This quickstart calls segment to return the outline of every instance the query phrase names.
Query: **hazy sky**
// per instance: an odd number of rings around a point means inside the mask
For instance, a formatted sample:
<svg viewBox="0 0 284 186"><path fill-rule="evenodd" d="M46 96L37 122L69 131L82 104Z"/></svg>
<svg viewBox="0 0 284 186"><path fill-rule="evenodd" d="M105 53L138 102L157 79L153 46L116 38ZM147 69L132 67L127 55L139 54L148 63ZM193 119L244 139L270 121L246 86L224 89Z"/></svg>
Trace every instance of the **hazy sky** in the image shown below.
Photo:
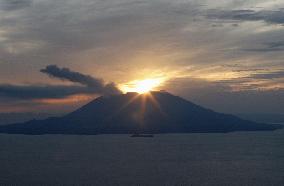
<svg viewBox="0 0 284 186"><path fill-rule="evenodd" d="M160 88L189 99L194 102L218 111L235 113L240 112L255 112L284 113L284 0L278 0L160 0L46 0L0 0L0 112L21 111L34 111L38 112L65 111L71 110L86 102L94 97L114 91L122 85L134 80L164 77L166 80Z"/></svg>

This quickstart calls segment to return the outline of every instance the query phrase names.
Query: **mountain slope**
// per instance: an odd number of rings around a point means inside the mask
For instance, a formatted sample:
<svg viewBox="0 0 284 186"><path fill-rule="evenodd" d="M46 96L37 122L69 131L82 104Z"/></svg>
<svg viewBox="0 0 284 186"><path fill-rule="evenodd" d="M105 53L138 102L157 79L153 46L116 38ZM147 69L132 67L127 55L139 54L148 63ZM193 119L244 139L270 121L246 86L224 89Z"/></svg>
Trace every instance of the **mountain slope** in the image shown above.
<svg viewBox="0 0 284 186"><path fill-rule="evenodd" d="M63 117L57 118L51 118L40 121L35 120L20 124L7 125L0 128L0 132L5 133L40 134L90 134L113 133L176 133L199 132L220 132L243 131L272 130L282 127L279 125L262 124L244 120L234 116L225 114L217 113L211 110L203 108L179 97L170 94L166 92L152 92L148 94L129 93L98 98L77 110Z"/></svg>

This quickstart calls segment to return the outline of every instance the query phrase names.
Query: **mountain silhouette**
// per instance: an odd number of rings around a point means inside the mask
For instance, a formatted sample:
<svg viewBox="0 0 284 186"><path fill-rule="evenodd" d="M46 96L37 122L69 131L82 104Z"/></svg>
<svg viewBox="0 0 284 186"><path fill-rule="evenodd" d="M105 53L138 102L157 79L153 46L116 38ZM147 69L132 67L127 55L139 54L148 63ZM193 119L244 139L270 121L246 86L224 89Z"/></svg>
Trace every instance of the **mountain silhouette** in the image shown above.
<svg viewBox="0 0 284 186"><path fill-rule="evenodd" d="M108 96L102 96L94 100L77 110L62 117L55 117L42 120L34 120L23 123L12 124L3 126L0 126L0 133L29 134L112 134L135 133L183 133L198 132L202 133L217 132L252 131L275 130L283 127L280 125L258 123L241 119L233 115L218 113L195 104L182 98L163 91L151 91L153 92L142 94L134 93L130 93Z"/></svg>

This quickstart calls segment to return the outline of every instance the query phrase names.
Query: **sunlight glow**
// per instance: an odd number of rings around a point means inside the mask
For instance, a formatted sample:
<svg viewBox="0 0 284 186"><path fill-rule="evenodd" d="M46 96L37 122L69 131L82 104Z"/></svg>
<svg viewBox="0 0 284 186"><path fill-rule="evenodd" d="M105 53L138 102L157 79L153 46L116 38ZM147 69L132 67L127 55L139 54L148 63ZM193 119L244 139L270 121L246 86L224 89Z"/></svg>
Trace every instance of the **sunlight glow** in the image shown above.
<svg viewBox="0 0 284 186"><path fill-rule="evenodd" d="M122 91L127 92L136 92L140 94L146 93L153 90L158 87L164 82L163 78L154 78L152 79L136 80L131 82L127 84L122 85L121 87Z"/></svg>

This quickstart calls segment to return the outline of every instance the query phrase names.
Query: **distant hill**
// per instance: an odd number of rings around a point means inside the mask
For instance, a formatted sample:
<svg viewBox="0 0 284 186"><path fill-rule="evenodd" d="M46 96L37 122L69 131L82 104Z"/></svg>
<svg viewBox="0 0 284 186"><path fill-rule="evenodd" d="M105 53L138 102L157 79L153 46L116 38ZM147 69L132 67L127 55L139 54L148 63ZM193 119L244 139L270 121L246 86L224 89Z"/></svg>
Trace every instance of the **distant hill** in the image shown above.
<svg viewBox="0 0 284 186"><path fill-rule="evenodd" d="M275 130L281 128L281 125L273 125L253 122L241 119L235 116L215 112L197 105L180 97L168 93L163 91L158 93L157 91L146 94L129 93L110 96L100 97L94 100L77 110L63 117L55 117L44 120L33 120L28 122L8 125L4 126L0 126L0 133L7 133L30 134L94 134L117 133L178 133L201 132L207 133L212 132L252 131Z"/></svg>
<svg viewBox="0 0 284 186"><path fill-rule="evenodd" d="M53 116L57 115L61 115L60 114L56 114L42 113L30 113L32 112L17 113L11 112L13 113L0 113L0 125L3 125L15 123L24 122L35 119L39 120L40 119L46 119Z"/></svg>

